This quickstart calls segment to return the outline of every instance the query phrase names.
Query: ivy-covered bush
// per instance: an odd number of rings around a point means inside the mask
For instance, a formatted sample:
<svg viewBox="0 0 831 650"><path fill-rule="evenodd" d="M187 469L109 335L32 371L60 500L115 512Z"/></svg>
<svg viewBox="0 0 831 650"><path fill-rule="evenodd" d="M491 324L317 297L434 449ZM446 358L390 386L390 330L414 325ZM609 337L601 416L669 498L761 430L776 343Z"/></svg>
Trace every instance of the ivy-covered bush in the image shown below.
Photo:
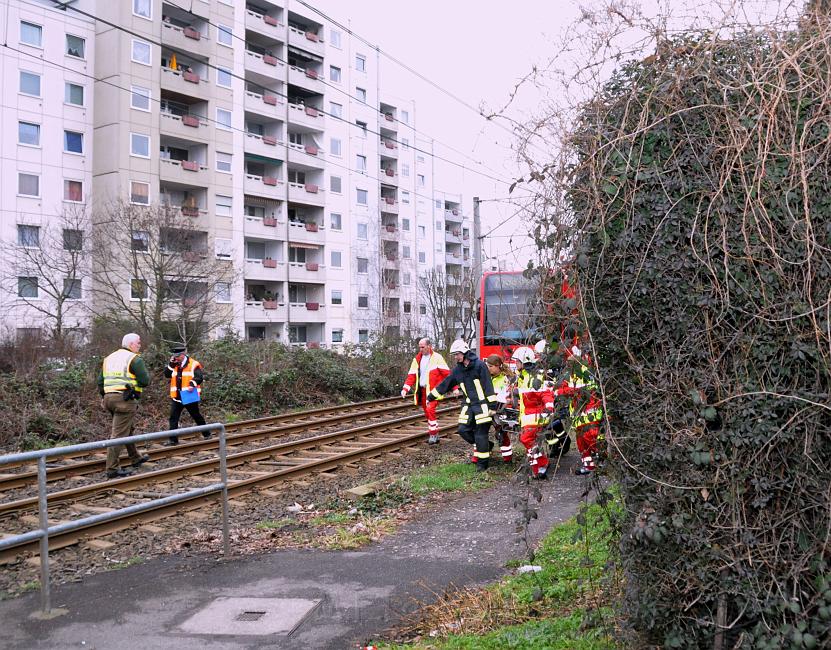
<svg viewBox="0 0 831 650"><path fill-rule="evenodd" d="M668 648L831 648L831 197L831 27L823 16L806 20L796 31L739 34L726 39L700 33L662 43L655 56L621 67L598 96L584 106L573 133L567 195L576 233L573 266L610 417L607 441L611 470L619 481L626 512L620 547L625 584L624 615L640 642Z"/></svg>

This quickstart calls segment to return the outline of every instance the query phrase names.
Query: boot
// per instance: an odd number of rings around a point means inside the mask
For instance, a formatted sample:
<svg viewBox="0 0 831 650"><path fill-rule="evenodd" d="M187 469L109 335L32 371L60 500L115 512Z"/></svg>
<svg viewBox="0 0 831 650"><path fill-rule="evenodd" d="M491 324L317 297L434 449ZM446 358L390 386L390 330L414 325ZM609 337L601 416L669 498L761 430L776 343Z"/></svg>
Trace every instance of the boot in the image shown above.
<svg viewBox="0 0 831 650"><path fill-rule="evenodd" d="M428 438L428 445L432 445L440 443L439 442L439 434L435 433L431 433Z"/></svg>
<svg viewBox="0 0 831 650"><path fill-rule="evenodd" d="M168 441L165 444L165 446L175 446L179 444L179 442L178 437L170 437Z"/></svg>
<svg viewBox="0 0 831 650"><path fill-rule="evenodd" d="M483 472L487 470L489 466L489 459L485 458L477 459L476 466L476 472Z"/></svg>

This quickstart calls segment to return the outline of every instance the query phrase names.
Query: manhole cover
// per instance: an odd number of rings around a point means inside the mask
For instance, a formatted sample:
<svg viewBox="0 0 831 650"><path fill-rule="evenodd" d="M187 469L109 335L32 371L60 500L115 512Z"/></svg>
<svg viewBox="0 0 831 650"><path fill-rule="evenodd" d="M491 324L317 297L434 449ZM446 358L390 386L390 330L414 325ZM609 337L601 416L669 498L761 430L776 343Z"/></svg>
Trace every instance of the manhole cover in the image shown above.
<svg viewBox="0 0 831 650"><path fill-rule="evenodd" d="M301 624L304 620L320 602L319 600L294 598L219 597L185 621L179 628L185 632L196 634L235 635L258 635L287 634Z"/></svg>

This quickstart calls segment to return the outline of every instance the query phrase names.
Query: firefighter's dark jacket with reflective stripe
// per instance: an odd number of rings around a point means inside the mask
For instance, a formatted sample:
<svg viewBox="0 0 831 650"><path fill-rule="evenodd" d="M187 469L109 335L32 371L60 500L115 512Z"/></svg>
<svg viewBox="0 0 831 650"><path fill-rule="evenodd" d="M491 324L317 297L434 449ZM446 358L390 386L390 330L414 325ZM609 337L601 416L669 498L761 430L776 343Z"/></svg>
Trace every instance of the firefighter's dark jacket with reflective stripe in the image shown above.
<svg viewBox="0 0 831 650"><path fill-rule="evenodd" d="M497 407L496 395L492 383L491 376L485 363L479 360L475 352L469 351L465 354L465 359L469 360L469 364L459 363L453 368L451 372L430 394L436 400L458 384L465 396L465 403L462 408L459 418L460 423L467 423L469 415L473 413L476 424L491 423L493 410Z"/></svg>

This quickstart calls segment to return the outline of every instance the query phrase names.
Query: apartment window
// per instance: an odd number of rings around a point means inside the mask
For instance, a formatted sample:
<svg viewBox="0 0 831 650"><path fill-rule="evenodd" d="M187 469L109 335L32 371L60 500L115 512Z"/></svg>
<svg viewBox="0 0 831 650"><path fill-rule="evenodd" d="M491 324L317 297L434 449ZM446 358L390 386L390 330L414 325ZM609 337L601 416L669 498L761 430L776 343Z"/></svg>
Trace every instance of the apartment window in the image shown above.
<svg viewBox="0 0 831 650"><path fill-rule="evenodd" d="M438 199L435 200L435 205L436 209L441 209L442 207L442 201Z"/></svg>
<svg viewBox="0 0 831 650"><path fill-rule="evenodd" d="M341 41L342 37L341 32L333 29L334 30L330 30L330 34L329 43L330 46L338 49L342 49Z"/></svg>
<svg viewBox="0 0 831 650"><path fill-rule="evenodd" d="M367 160L366 156L358 154L356 157L356 171L360 172L365 174L367 169Z"/></svg>
<svg viewBox="0 0 831 650"><path fill-rule="evenodd" d="M231 88L232 84L232 76L230 71L221 67L217 67L216 76L216 81L217 85L222 87Z"/></svg>
<svg viewBox="0 0 831 650"><path fill-rule="evenodd" d="M83 184L81 181L73 180L64 180L64 188L63 197L65 201L76 202L83 202Z"/></svg>
<svg viewBox="0 0 831 650"><path fill-rule="evenodd" d="M149 233L146 231L132 231L131 236L131 250L138 252L149 252Z"/></svg>
<svg viewBox="0 0 831 650"><path fill-rule="evenodd" d="M217 39L218 43L228 46L233 46L233 35L232 28L227 26L221 25L217 25Z"/></svg>
<svg viewBox="0 0 831 650"><path fill-rule="evenodd" d="M364 121L356 120L355 124L360 130L360 136L364 138L366 137L368 124Z"/></svg>
<svg viewBox="0 0 831 650"><path fill-rule="evenodd" d="M150 158L150 137L142 134L130 133L131 143L131 147L130 151L132 156L147 158Z"/></svg>
<svg viewBox="0 0 831 650"><path fill-rule="evenodd" d="M229 260L232 258L232 240L225 238L215 238L214 245L216 258L220 259Z"/></svg>
<svg viewBox="0 0 831 650"><path fill-rule="evenodd" d="M418 235L419 239L425 239L426 237L426 226L422 225L418 225Z"/></svg>
<svg viewBox="0 0 831 650"><path fill-rule="evenodd" d="M18 173L18 194L23 196L40 197L39 188L40 175L24 173Z"/></svg>
<svg viewBox="0 0 831 650"><path fill-rule="evenodd" d="M406 138L400 138L400 140L399 140L401 144L403 149L408 149L409 145L409 140Z"/></svg>
<svg viewBox="0 0 831 650"><path fill-rule="evenodd" d="M27 248L39 248L39 226L23 225L17 225L18 237L18 245Z"/></svg>
<svg viewBox="0 0 831 650"><path fill-rule="evenodd" d="M151 19L152 17L152 7L151 0L133 0L133 14L144 18Z"/></svg>
<svg viewBox="0 0 831 650"><path fill-rule="evenodd" d="M231 303L231 284L227 282L217 282L215 285L215 301L219 303Z"/></svg>
<svg viewBox="0 0 831 650"><path fill-rule="evenodd" d="M412 313L411 312L411 302L407 301L406 300L403 304L403 313L408 314Z"/></svg>
<svg viewBox="0 0 831 650"><path fill-rule="evenodd" d="M402 275L402 284L408 287L411 283L411 274L408 272L404 272Z"/></svg>
<svg viewBox="0 0 831 650"><path fill-rule="evenodd" d="M39 298L39 286L37 277L24 276L22 277L18 277L18 297L25 298Z"/></svg>
<svg viewBox="0 0 831 650"><path fill-rule="evenodd" d="M63 249L69 251L81 251L83 247L83 231L75 229L63 229L62 235L63 243Z"/></svg>
<svg viewBox="0 0 831 650"><path fill-rule="evenodd" d="M400 121L404 123L408 123L409 121L409 114L407 110L401 110L400 113Z"/></svg>
<svg viewBox="0 0 831 650"><path fill-rule="evenodd" d="M331 192L340 194L342 191L342 178L335 176L330 176L330 190Z"/></svg>
<svg viewBox="0 0 831 650"><path fill-rule="evenodd" d="M424 315L426 315L426 305L422 305L419 305L419 314L423 316Z"/></svg>
<svg viewBox="0 0 831 650"><path fill-rule="evenodd" d="M331 267L336 268L342 268L342 253L339 251L330 251L330 263Z"/></svg>
<svg viewBox="0 0 831 650"><path fill-rule="evenodd" d="M20 21L20 41L21 43L37 47L42 47L42 27L36 24L24 21Z"/></svg>
<svg viewBox="0 0 831 650"><path fill-rule="evenodd" d="M331 305L343 305L343 295L342 290L332 290L331 295Z"/></svg>
<svg viewBox="0 0 831 650"><path fill-rule="evenodd" d="M368 240L368 225L365 223L357 223L357 238L361 240Z"/></svg>
<svg viewBox="0 0 831 650"><path fill-rule="evenodd" d="M362 274L368 274L368 258L357 258L357 273Z"/></svg>
<svg viewBox="0 0 831 650"><path fill-rule="evenodd" d="M217 151L216 156L216 170L220 172L231 173L232 167L232 154Z"/></svg>
<svg viewBox="0 0 831 650"><path fill-rule="evenodd" d="M360 87L356 87L355 90L356 94L356 98L362 103L366 104L367 98L367 93L365 89Z"/></svg>
<svg viewBox="0 0 831 650"><path fill-rule="evenodd" d="M84 106L84 86L77 84L66 82L65 85L65 103L78 106Z"/></svg>
<svg viewBox="0 0 831 650"><path fill-rule="evenodd" d="M442 225L442 221L438 220L435 223L435 227L436 231L441 231L443 227Z"/></svg>
<svg viewBox="0 0 831 650"><path fill-rule="evenodd" d="M402 163L401 170L401 175L405 177L409 177L410 173L410 168L409 164L405 163Z"/></svg>
<svg viewBox="0 0 831 650"><path fill-rule="evenodd" d="M63 287L63 297L70 300L80 300L82 297L82 284L80 279L64 278Z"/></svg>
<svg viewBox="0 0 831 650"><path fill-rule="evenodd" d="M131 86L131 106L132 108L144 111L150 111L150 89L138 86Z"/></svg>
<svg viewBox="0 0 831 650"><path fill-rule="evenodd" d="M369 338L367 329L359 329L358 332L358 342L361 343L368 343L368 338Z"/></svg>
<svg viewBox="0 0 831 650"><path fill-rule="evenodd" d="M83 59L85 56L85 39L74 35L66 34L66 53L67 55Z"/></svg>
<svg viewBox="0 0 831 650"><path fill-rule="evenodd" d="M137 63L149 66L151 65L151 44L144 41L133 39L132 43L131 60Z"/></svg>
<svg viewBox="0 0 831 650"><path fill-rule="evenodd" d="M289 326L289 338L290 342L295 343L303 343L307 342L307 326Z"/></svg>
<svg viewBox="0 0 831 650"><path fill-rule="evenodd" d="M19 80L19 92L28 95L39 97L41 96L41 76L35 73L24 71L20 71Z"/></svg>
<svg viewBox="0 0 831 650"><path fill-rule="evenodd" d="M21 144L31 146L40 146L40 125L22 121L18 123L18 143Z"/></svg>
<svg viewBox="0 0 831 650"><path fill-rule="evenodd" d="M360 72L366 72L366 59L365 55L360 54L356 54L355 59L355 69Z"/></svg>
<svg viewBox="0 0 831 650"><path fill-rule="evenodd" d="M149 205L149 183L131 181L130 190L130 202L134 204Z"/></svg>
<svg viewBox="0 0 831 650"><path fill-rule="evenodd" d="M341 157L342 153L342 144L340 139L336 138L330 138L330 155L332 156Z"/></svg>
<svg viewBox="0 0 831 650"><path fill-rule="evenodd" d="M410 220L407 218L403 218L402 221L402 230L405 231L409 231L410 229Z"/></svg>
<svg viewBox="0 0 831 650"><path fill-rule="evenodd" d="M368 205L368 194L367 190L361 189L356 189L356 200L359 205Z"/></svg>
<svg viewBox="0 0 831 650"><path fill-rule="evenodd" d="M64 132L64 151L70 153L83 154L83 133L66 130Z"/></svg>
<svg viewBox="0 0 831 650"><path fill-rule="evenodd" d="M341 68L331 65L330 66L330 72L329 76L331 81L341 83Z"/></svg>
<svg viewBox="0 0 831 650"><path fill-rule="evenodd" d="M228 130L232 130L232 112L226 109L216 108L216 122L217 127L223 129Z"/></svg>
<svg viewBox="0 0 831 650"><path fill-rule="evenodd" d="M343 335L344 329L332 329L331 339L332 343L343 343Z"/></svg>
<svg viewBox="0 0 831 650"><path fill-rule="evenodd" d="M368 295L359 295L358 298L358 308L364 309L368 309L369 306Z"/></svg>
<svg viewBox="0 0 831 650"><path fill-rule="evenodd" d="M215 204L215 210L216 216L228 217L232 217L232 196L216 195Z"/></svg>
<svg viewBox="0 0 831 650"><path fill-rule="evenodd" d="M418 155L417 158L417 162L422 163L426 162L425 161L425 159L423 155Z"/></svg>
<svg viewBox="0 0 831 650"><path fill-rule="evenodd" d="M442 252L443 250L443 245L440 243L436 243L435 248L436 252Z"/></svg>
<svg viewBox="0 0 831 650"><path fill-rule="evenodd" d="M420 187L424 187L426 183L426 180L425 175L421 174L416 175L418 179L418 183Z"/></svg>
<svg viewBox="0 0 831 650"><path fill-rule="evenodd" d="M402 255L403 259L410 259L411 257L411 250L410 246L406 245L404 245L402 249Z"/></svg>
<svg viewBox="0 0 831 650"><path fill-rule="evenodd" d="M149 291L147 282L140 279L131 279L130 286L130 298L133 300L146 300L149 296Z"/></svg>
<svg viewBox="0 0 831 650"><path fill-rule="evenodd" d="M418 254L418 262L422 264L426 263L426 253L422 251L421 250Z"/></svg>
<svg viewBox="0 0 831 650"><path fill-rule="evenodd" d="M330 102L330 113L332 117L338 118L342 118L342 112L343 106L340 104L334 102Z"/></svg>
<svg viewBox="0 0 831 650"><path fill-rule="evenodd" d="M289 134L289 142L294 144L301 145L303 144L303 134L299 133L291 132Z"/></svg>
<svg viewBox="0 0 831 650"><path fill-rule="evenodd" d="M410 193L407 191L402 191L401 200L402 198L402 203L407 204L411 203L410 202Z"/></svg>

